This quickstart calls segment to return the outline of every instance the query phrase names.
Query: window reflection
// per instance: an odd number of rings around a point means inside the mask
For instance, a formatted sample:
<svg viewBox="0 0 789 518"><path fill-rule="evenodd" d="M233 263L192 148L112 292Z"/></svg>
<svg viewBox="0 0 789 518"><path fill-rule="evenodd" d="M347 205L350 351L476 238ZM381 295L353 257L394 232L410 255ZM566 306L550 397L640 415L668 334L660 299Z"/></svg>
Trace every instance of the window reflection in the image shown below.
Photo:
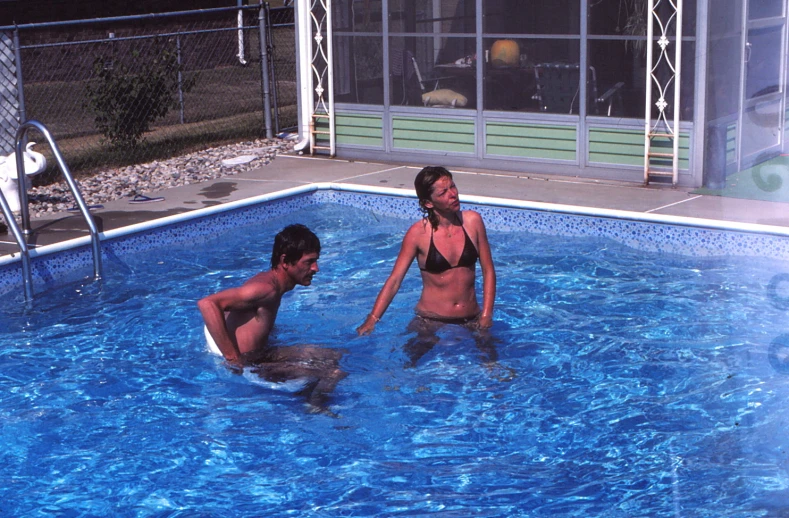
<svg viewBox="0 0 789 518"><path fill-rule="evenodd" d="M635 118L644 118L647 69L646 59L647 3L640 0L590 0L588 12L588 31L590 35L587 44L587 58L590 69L595 71L598 95L603 97L620 83L621 108L617 108L616 102L611 107L611 116ZM694 42L683 40L681 98L681 120L689 120L693 114ZM683 39L695 34L696 0L684 0L683 5ZM666 65L657 68L657 80L665 86L672 72ZM596 110L590 109L588 115L608 115L609 104L598 99ZM657 7L664 21L673 13L673 3L660 3ZM667 52L673 62L676 45L673 30L668 30L670 42ZM673 113L673 83L665 93L665 99L669 106L669 113ZM660 53L660 49L656 44L653 51L656 60ZM658 110L653 104L652 117L658 116ZM657 99L656 87L653 82L653 96Z"/></svg>
<svg viewBox="0 0 789 518"><path fill-rule="evenodd" d="M334 35L334 87L335 101L345 103L374 104L380 105L384 102L383 87L383 42L381 37L346 36Z"/></svg>
<svg viewBox="0 0 789 518"><path fill-rule="evenodd" d="M403 0L389 0L389 30L393 33L437 33L474 34L476 25L475 6L474 0L437 0L425 1Z"/></svg>
<svg viewBox="0 0 789 518"><path fill-rule="evenodd" d="M379 33L383 30L382 19L382 4L381 0L334 0L333 5L333 24L335 32L374 32Z"/></svg>
<svg viewBox="0 0 789 518"><path fill-rule="evenodd" d="M748 20L755 20L783 16L786 8L786 0L750 0L748 3Z"/></svg>
<svg viewBox="0 0 789 518"><path fill-rule="evenodd" d="M333 9L334 39L333 43L334 85L335 101L343 103L375 104L380 106L384 101L383 38L381 34L382 28L382 0L334 0Z"/></svg>
<svg viewBox="0 0 789 518"><path fill-rule="evenodd" d="M759 28L748 30L748 41L746 63L746 100L773 92L780 92L782 88L780 60L780 53L776 50L781 48L783 33L783 26Z"/></svg>
<svg viewBox="0 0 789 518"><path fill-rule="evenodd" d="M577 95L580 83L579 71L580 49L580 0L555 0L548 9L543 2L519 2L512 0L490 0L483 3L483 47L485 51L483 86L484 110L562 113L577 113L579 104L573 97ZM550 39L547 35L566 36L577 36L574 38L561 37Z"/></svg>
<svg viewBox="0 0 789 518"><path fill-rule="evenodd" d="M618 92L619 101L615 100L612 115L623 117L644 117L644 99L646 87L646 40L631 41L603 40L593 40L588 43L588 64L595 72L598 93L603 96L614 84L623 83Z"/></svg>
<svg viewBox="0 0 789 518"><path fill-rule="evenodd" d="M588 13L581 13L581 0L556 0L548 6L542 2L519 0L486 0L481 4L482 34L477 34L476 2L472 0L433 0L422 2L407 0L390 0L384 14L382 0L335 0L335 99L339 102L378 104L397 106L450 106L458 108L511 112L537 112L580 115L643 118L646 83L646 4L640 0L587 0ZM692 118L693 64L693 42L685 40L683 55L683 88L682 120ZM692 34L696 0L684 0L685 37ZM388 69L384 70L384 37L389 39ZM587 23L588 39L581 40L581 23ZM383 36L383 14L388 18L389 32ZM388 81L389 97L384 99L384 86ZM671 34L669 51L673 56L674 42ZM672 103L668 91L666 102Z"/></svg>
<svg viewBox="0 0 789 518"><path fill-rule="evenodd" d="M487 34L554 34L561 35L580 34L580 0L553 0L549 3L544 2L516 0L484 0L483 5L483 31Z"/></svg>
<svg viewBox="0 0 789 518"><path fill-rule="evenodd" d="M604 35L622 37L629 37L635 39L645 39L647 30L647 16L648 4L646 0L589 0L588 7L588 30L590 35ZM682 13L683 21L683 37L695 36L696 22L696 0L684 0ZM673 13L675 2L654 2L664 21ZM737 11L730 11L721 7L722 2L730 0L716 0L715 11L730 16Z"/></svg>

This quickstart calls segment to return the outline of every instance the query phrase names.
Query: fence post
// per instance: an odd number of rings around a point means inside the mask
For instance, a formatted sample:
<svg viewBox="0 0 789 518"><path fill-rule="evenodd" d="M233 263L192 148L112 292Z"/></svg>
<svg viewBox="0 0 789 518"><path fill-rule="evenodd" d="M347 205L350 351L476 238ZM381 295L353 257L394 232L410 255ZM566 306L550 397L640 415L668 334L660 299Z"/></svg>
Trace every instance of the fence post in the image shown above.
<svg viewBox="0 0 789 518"><path fill-rule="evenodd" d="M262 79L263 105L265 122L266 138L273 138L271 115L270 86L269 73L269 64L267 46L267 27L268 21L266 15L266 10L262 4L258 14L259 22L259 35L261 62L260 66ZM269 4L265 3L266 7Z"/></svg>
<svg viewBox="0 0 789 518"><path fill-rule="evenodd" d="M266 138L274 138L274 133L271 128L271 86L268 74L269 69L268 62L268 49L266 43L268 38L266 30L269 22L266 18L266 10L262 4L258 12L258 23L260 27L260 32L259 36L260 44L260 71L263 89L263 113L266 123ZM269 5L267 1L265 5Z"/></svg>
<svg viewBox="0 0 789 518"><path fill-rule="evenodd" d="M265 4L266 18L269 23L269 30L267 33L267 49L272 58L270 61L270 74L269 79L271 86L272 84L271 90L273 102L274 122L274 129L278 135L280 132L279 108L278 103L278 86L276 72L274 64L274 57L273 32L271 21L271 13L268 2Z"/></svg>

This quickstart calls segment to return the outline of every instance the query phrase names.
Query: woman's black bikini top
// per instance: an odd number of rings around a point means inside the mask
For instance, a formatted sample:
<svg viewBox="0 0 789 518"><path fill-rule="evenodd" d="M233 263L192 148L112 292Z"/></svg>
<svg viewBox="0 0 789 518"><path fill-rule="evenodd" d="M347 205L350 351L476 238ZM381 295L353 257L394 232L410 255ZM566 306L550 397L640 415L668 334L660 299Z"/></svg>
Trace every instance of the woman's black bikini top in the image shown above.
<svg viewBox="0 0 789 518"><path fill-rule="evenodd" d="M462 227L465 237L464 248L460 257L457 265L451 266L445 257L436 248L433 241L433 233L431 230L431 240L424 266L420 270L438 274L453 268L466 267L473 268L478 258L478 253L464 227Z"/></svg>

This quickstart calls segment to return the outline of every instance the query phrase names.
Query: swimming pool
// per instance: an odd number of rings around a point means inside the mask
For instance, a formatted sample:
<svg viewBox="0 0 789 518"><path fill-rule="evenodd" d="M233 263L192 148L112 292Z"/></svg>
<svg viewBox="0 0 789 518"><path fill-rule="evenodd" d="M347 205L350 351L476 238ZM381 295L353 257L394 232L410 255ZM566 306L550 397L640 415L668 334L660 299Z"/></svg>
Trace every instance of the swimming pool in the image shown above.
<svg viewBox="0 0 789 518"><path fill-rule="evenodd" d="M3 485L0 510L4 516L95 515L373 516L441 513L452 516L777 516L789 500L786 443L788 382L786 321L789 293L781 240L773 236L752 236L767 257L756 258L746 239L735 244L740 255L724 248L732 239L711 237L694 228L680 229L711 244L702 258L663 251L690 241L628 221L584 221L552 215L519 215L485 206L499 281L496 326L498 368L486 369L472 338L459 328L446 327L440 343L413 368L406 368L402 348L420 287L417 271L411 271L386 317L371 337L356 338L353 329L363 319L394 261L403 231L416 214L414 200L363 198L352 208L330 192L324 197L296 198L145 235L111 249L104 284L73 282L48 288L29 311L10 296L0 303L0 402ZM332 406L343 418L308 415L294 395L262 388L230 372L205 350L195 301L206 293L236 284L267 265L273 233L295 220L311 226L323 241L320 273L311 287L294 289L282 303L275 339L282 343L313 343L350 349L342 364L348 375L333 394ZM165 234L188 234L189 245L160 246ZM587 227L600 231L593 237L565 238ZM66 268L57 259L43 271ZM631 247L635 240L656 252Z"/></svg>

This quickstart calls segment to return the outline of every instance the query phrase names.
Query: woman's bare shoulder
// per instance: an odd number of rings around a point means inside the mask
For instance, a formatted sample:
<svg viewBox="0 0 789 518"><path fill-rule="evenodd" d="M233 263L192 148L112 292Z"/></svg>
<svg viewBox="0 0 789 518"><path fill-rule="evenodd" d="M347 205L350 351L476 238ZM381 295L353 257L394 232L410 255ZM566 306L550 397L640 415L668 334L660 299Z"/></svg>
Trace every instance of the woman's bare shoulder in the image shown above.
<svg viewBox="0 0 789 518"><path fill-rule="evenodd" d="M426 218L413 223L406 233L406 237L417 238L426 234L429 233L430 225Z"/></svg>
<svg viewBox="0 0 789 518"><path fill-rule="evenodd" d="M463 210L462 213L463 223L473 225L484 224L482 217L478 212L468 209L470 210Z"/></svg>

